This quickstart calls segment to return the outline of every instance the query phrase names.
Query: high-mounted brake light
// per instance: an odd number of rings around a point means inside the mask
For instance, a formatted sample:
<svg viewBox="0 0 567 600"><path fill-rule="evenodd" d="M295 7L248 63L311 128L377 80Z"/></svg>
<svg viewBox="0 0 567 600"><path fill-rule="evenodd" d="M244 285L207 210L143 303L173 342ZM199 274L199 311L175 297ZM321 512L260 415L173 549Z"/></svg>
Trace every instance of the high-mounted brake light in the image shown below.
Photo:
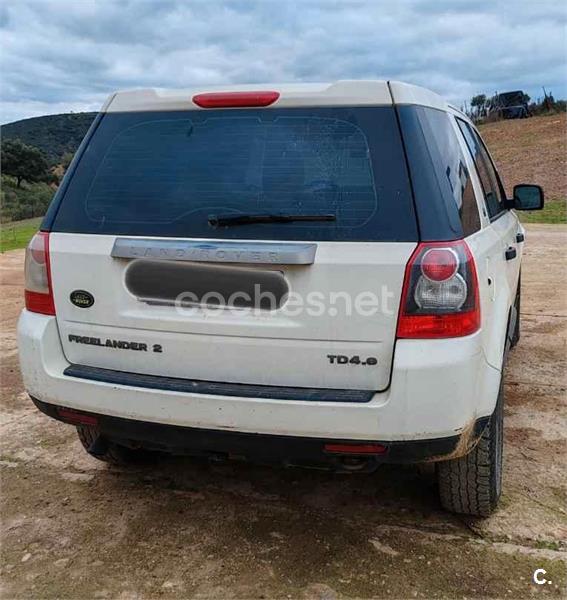
<svg viewBox="0 0 567 600"><path fill-rule="evenodd" d="M197 94L192 99L194 103L203 108L226 108L249 107L264 107L273 104L280 96L279 92L273 91L244 91L242 92L217 92Z"/></svg>
<svg viewBox="0 0 567 600"><path fill-rule="evenodd" d="M40 231L34 235L26 249L25 262L25 306L28 311L49 315L55 315L55 309L51 281L51 276L49 250L49 233Z"/></svg>
<svg viewBox="0 0 567 600"><path fill-rule="evenodd" d="M476 332L480 327L480 308L477 273L473 257L466 243L462 240L450 242L420 243L407 264L401 301L397 332L397 338L445 338L466 336Z"/></svg>

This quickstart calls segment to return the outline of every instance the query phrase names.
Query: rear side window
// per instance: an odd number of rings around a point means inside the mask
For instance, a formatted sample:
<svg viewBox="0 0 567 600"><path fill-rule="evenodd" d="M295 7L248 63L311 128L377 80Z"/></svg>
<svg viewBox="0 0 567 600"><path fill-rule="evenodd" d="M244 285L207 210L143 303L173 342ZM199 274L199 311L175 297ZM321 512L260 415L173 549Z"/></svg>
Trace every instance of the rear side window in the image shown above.
<svg viewBox="0 0 567 600"><path fill-rule="evenodd" d="M503 209L503 198L496 171L481 139L477 132L473 129L463 120L457 118L457 122L473 158L479 177L483 191L485 203L488 213L491 218L499 214Z"/></svg>
<svg viewBox="0 0 567 600"><path fill-rule="evenodd" d="M63 196L52 227L54 231L88 233L228 239L386 241L413 241L418 238L409 180L393 107L364 108L257 109L172 112L147 112L105 114L91 139ZM261 223L215 227L209 224L210 217L265 214L334 215L335 221Z"/></svg>
<svg viewBox="0 0 567 600"><path fill-rule="evenodd" d="M445 111L419 106L402 106L399 110L401 123L415 195L421 238L426 241L455 239L468 236L480 229L480 217L471 179L451 117Z"/></svg>

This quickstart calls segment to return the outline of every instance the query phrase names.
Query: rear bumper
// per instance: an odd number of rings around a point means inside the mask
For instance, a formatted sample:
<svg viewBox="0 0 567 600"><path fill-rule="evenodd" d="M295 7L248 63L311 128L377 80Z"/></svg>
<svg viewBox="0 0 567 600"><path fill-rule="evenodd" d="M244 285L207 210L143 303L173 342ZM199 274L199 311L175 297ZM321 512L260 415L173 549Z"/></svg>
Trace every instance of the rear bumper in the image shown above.
<svg viewBox="0 0 567 600"><path fill-rule="evenodd" d="M285 400L261 397L243 397L162 389L144 388L126 384L92 380L66 375L65 371L70 365L63 354L56 319L23 310L18 325L18 339L22 373L26 389L31 396L41 402L121 419L196 429L321 439L393 442L424 441L456 437L467 442L456 445L458 452L467 449L476 421L491 414L495 405L501 373L487 364L483 353L479 333L465 338L445 340L398 340L396 347L390 387L386 391L374 394L369 402L334 402L296 398Z"/></svg>
<svg viewBox="0 0 567 600"><path fill-rule="evenodd" d="M344 440L258 434L194 428L140 421L90 413L75 413L75 417L88 417L90 422L95 423L103 444L110 441L134 448L143 448L178 455L202 456L219 460L230 459L248 460L260 463L329 468L339 471L371 471L382 463L413 463L440 460L457 454L462 440L462 435L427 440L407 441L373 442L384 447L384 452L376 455L335 453L326 450L325 445L356 443L356 440ZM63 410L63 416L59 414L57 406L31 398L37 408L49 416L64 422L77 422L72 413L70 418L68 409ZM469 448L475 444L487 424L489 416L477 420L467 442Z"/></svg>

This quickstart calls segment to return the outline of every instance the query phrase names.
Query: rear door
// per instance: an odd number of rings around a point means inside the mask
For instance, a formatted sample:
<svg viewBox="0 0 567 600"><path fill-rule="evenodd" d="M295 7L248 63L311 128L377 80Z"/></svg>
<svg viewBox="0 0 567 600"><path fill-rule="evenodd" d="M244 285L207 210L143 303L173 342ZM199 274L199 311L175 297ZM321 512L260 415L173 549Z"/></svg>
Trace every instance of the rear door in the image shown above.
<svg viewBox="0 0 567 600"><path fill-rule="evenodd" d="M474 130L477 142L484 157L490 177L496 188L495 193L498 192L498 203L491 220L495 230L503 241L505 266L511 303L513 303L518 282L523 246L517 240L517 234L522 231L520 222L516 214L505 206L506 194L497 169L491 156L478 131Z"/></svg>
<svg viewBox="0 0 567 600"><path fill-rule="evenodd" d="M504 266L510 298L514 298L519 275L519 269L522 247L517 241L516 237L520 229L520 223L515 213L505 207L505 192L496 168L488 151L478 132L469 124L459 119L459 125L473 154L476 166L481 182L485 204L485 209L493 229L501 242L502 249L501 258L504 262Z"/></svg>
<svg viewBox="0 0 567 600"><path fill-rule="evenodd" d="M50 236L52 275L58 323L65 355L73 363L129 372L212 381L319 388L382 390L388 386L394 347L397 316L405 266L417 242L417 227L396 117L392 107L297 109L259 109L120 113L104 115L58 205ZM235 217L262 217L276 216L275 222L229 223Z"/></svg>
<svg viewBox="0 0 567 600"><path fill-rule="evenodd" d="M485 348L489 362L500 369L504 350L505 335L510 308L513 301L518 280L521 248L519 248L515 238L519 225L517 218L513 212L506 209L504 205L504 192L491 159L477 131L469 123L458 117L456 121L461 132L477 178L477 193L480 197L485 226L476 241L478 255L481 260L479 267L480 275L484 274L480 280L481 286L481 293L484 297L483 308L485 312L483 319L484 326Z"/></svg>

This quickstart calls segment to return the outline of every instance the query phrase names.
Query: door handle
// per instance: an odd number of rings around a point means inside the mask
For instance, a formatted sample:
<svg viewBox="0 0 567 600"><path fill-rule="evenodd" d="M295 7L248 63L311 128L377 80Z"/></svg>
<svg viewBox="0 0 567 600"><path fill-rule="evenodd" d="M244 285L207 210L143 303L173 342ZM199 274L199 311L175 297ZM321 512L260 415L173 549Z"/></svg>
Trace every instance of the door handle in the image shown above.
<svg viewBox="0 0 567 600"><path fill-rule="evenodd" d="M517 243L521 243L524 242L525 238L525 234L520 232L516 234L516 241Z"/></svg>
<svg viewBox="0 0 567 600"><path fill-rule="evenodd" d="M517 252L515 248L513 247L509 247L505 252L505 257L507 261L516 258L517 254Z"/></svg>

